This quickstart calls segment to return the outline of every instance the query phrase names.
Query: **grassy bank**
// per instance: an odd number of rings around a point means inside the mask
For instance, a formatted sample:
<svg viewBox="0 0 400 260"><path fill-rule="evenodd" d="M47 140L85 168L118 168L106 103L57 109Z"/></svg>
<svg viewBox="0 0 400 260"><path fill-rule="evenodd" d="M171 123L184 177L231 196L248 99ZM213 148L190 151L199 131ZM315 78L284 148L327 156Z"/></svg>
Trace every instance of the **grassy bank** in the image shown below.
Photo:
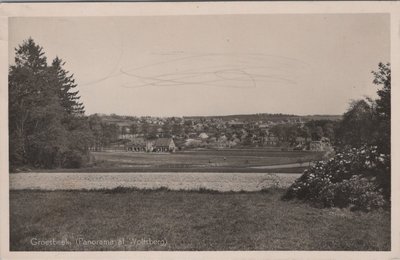
<svg viewBox="0 0 400 260"><path fill-rule="evenodd" d="M19 191L10 191L10 219L11 251L34 250L40 251L53 250L390 250L390 212L373 212L369 213L351 212L345 209L317 209L303 203L280 200L284 190L274 190L259 192L214 192L206 190L196 191L170 191L165 189L153 190L118 189L110 191ZM39 241L47 241L51 239L58 241L69 241L71 245L31 245ZM93 241L108 241L109 245L95 245ZM93 245L84 245L84 241L90 241ZM113 246L109 241L116 241ZM79 244L76 239L81 239Z"/></svg>

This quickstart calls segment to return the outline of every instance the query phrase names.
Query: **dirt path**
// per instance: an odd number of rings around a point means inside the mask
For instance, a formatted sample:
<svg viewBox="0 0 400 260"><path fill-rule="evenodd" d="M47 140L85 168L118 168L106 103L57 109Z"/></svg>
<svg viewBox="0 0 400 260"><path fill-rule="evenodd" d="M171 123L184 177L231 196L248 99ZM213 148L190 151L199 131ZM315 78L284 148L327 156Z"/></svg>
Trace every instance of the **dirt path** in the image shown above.
<svg viewBox="0 0 400 260"><path fill-rule="evenodd" d="M302 162L304 163L300 163L284 164L275 165L259 166L255 166L249 168L258 169L271 169L288 168L305 167L311 166L315 164L312 162Z"/></svg>
<svg viewBox="0 0 400 260"><path fill-rule="evenodd" d="M82 189L111 189L120 186L125 187L152 188L167 187L174 190L185 189L195 189L204 188L221 191L238 191L242 190L247 191L254 191L272 187L287 187L298 178L301 174L287 174L281 173L277 174L267 173L178 173L156 173L152 172L146 173L128 173L123 173L22 173L10 174L10 189L14 190L29 189L57 190Z"/></svg>

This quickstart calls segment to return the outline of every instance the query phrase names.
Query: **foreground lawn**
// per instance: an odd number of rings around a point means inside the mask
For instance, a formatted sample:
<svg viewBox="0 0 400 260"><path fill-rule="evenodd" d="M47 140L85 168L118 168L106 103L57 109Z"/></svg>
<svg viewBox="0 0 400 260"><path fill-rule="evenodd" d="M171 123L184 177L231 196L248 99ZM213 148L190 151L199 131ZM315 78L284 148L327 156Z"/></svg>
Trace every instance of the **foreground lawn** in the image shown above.
<svg viewBox="0 0 400 260"><path fill-rule="evenodd" d="M51 250L211 250L390 250L390 212L374 212L370 213L352 212L345 209L316 209L304 203L281 201L283 190L274 190L262 192L222 193L207 191L200 191L136 190L119 189L112 191L10 191L10 242L12 251L36 250L40 251ZM69 245L31 245L39 240L47 241L53 239L60 241L70 241ZM102 245L84 245L84 241L114 240L116 244ZM80 238L80 243L75 242Z"/></svg>

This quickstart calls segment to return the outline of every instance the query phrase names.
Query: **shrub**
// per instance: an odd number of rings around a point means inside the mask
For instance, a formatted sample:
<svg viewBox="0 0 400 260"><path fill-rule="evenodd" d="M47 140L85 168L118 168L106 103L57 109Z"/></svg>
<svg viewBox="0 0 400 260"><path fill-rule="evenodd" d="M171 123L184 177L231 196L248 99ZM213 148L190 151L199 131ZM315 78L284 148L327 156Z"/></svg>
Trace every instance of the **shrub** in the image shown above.
<svg viewBox="0 0 400 260"><path fill-rule="evenodd" d="M342 202L345 207L347 201L351 204L354 209L363 209L370 210L370 209L383 207L385 205L385 201L384 197L382 193L382 189L377 186L376 182L370 179L364 178L358 175L353 175L349 180L345 180L337 186L336 194L340 197L341 200L337 202Z"/></svg>
<svg viewBox="0 0 400 260"><path fill-rule="evenodd" d="M365 146L358 149L347 149L338 153L332 158L326 161L319 161L315 165L304 171L303 175L290 186L283 198L288 199L295 198L311 202L317 205L325 207L345 207L349 206L356 209L368 210L385 206L390 199L390 155L378 154L376 146Z"/></svg>
<svg viewBox="0 0 400 260"><path fill-rule="evenodd" d="M84 155L83 155L79 152L74 150L70 150L65 153L64 154L64 161L62 166L66 168L80 168L82 165L84 161Z"/></svg>

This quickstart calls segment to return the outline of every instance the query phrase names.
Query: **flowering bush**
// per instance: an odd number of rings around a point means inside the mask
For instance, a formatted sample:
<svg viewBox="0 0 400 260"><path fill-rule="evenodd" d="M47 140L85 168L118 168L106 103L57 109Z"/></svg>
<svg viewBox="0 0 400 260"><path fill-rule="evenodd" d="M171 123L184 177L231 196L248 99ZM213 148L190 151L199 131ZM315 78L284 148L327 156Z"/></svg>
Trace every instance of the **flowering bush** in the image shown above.
<svg viewBox="0 0 400 260"><path fill-rule="evenodd" d="M288 199L295 198L312 202L321 206L328 207L345 207L350 206L355 209L369 210L373 208L383 207L390 199L390 155L377 153L377 146L365 146L358 149L347 149L338 153L332 158L326 161L319 161L315 165L304 171L303 175L290 186L284 198Z"/></svg>

